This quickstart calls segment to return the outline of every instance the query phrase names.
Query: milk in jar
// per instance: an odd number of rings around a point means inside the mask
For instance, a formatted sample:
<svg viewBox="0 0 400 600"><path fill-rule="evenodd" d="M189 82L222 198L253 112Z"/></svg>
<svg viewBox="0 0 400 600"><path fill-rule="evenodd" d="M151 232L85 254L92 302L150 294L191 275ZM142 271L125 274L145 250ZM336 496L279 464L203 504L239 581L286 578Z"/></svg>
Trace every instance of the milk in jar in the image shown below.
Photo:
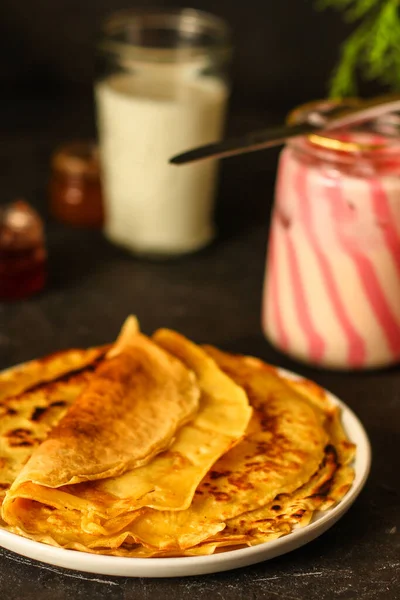
<svg viewBox="0 0 400 600"><path fill-rule="evenodd" d="M106 204L106 234L108 238L135 251L141 252L174 254L193 251L207 244L213 236L213 214L217 169L216 161L206 161L198 164L177 166L168 163L173 155L190 148L218 140L222 134L228 92L225 84L216 78L201 78L180 82L177 91L173 80L143 79L128 75L117 75L98 84L96 90L104 192Z"/></svg>
<svg viewBox="0 0 400 600"><path fill-rule="evenodd" d="M138 254L162 256L172 256L195 251L210 242L214 235L214 209L218 163L214 160L179 166L170 164L169 160L175 155L198 146L218 141L222 136L229 90L226 75L226 66L229 54L228 30L225 23L212 15L189 9L165 10L142 9L123 12L107 21L101 51L104 67L95 87L97 118L105 209L105 233L108 239Z"/></svg>

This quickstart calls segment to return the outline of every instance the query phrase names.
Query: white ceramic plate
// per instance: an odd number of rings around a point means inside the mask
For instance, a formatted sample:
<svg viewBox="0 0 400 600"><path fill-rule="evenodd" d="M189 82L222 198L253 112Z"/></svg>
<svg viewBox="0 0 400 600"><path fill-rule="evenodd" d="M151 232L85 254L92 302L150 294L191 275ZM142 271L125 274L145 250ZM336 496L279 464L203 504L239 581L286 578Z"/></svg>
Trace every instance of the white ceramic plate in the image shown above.
<svg viewBox="0 0 400 600"><path fill-rule="evenodd" d="M102 556L54 547L27 539L0 529L0 546L24 556L57 566L79 571L99 574L132 577L153 577L157 578L195 575L225 571L261 562L289 552L311 541L326 531L350 508L362 489L368 477L371 459L370 444L366 433L360 421L348 407L334 396L327 392L328 399L342 408L342 421L349 439L357 446L355 462L355 477L352 487L340 503L328 511L317 513L310 524L276 540L252 547L207 556L172 558L133 558ZM281 370L282 376L300 379L297 375Z"/></svg>

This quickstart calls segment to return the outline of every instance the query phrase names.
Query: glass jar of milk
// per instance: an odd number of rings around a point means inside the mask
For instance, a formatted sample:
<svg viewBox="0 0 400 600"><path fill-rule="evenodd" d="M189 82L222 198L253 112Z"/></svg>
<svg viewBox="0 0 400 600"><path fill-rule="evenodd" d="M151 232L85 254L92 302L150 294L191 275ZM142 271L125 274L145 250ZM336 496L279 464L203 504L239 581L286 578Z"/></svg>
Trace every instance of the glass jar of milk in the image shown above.
<svg viewBox="0 0 400 600"><path fill-rule="evenodd" d="M214 236L213 213L218 164L214 161L176 167L168 162L172 156L185 150L221 139L228 96L227 69L230 56L229 30L225 23L212 15L189 9L173 10L136 10L117 13L106 22L99 45L99 74L95 88L106 213L105 234L112 241L136 253L152 256L172 256L194 251L208 244Z"/></svg>

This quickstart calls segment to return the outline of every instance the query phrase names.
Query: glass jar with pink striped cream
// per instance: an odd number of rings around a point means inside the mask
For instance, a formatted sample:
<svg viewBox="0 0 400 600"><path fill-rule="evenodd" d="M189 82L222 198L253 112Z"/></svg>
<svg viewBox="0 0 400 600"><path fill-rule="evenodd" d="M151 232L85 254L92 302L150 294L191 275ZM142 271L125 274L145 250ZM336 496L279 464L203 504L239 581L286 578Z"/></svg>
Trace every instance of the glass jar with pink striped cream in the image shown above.
<svg viewBox="0 0 400 600"><path fill-rule="evenodd" d="M400 137L396 126L384 126L331 133L327 136L314 135L289 142L282 152L280 157L268 249L263 304L263 330L269 341L280 350L302 361L324 367L344 369L361 369L381 367L398 362L400 358Z"/></svg>

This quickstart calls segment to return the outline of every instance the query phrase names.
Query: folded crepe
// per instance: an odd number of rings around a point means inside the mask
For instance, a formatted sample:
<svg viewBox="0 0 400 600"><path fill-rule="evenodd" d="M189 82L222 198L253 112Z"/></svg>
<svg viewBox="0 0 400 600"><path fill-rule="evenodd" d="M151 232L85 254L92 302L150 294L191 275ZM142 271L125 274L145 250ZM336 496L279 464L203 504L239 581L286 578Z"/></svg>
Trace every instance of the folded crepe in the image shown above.
<svg viewBox="0 0 400 600"><path fill-rule="evenodd" d="M354 477L354 471L350 465L355 453L355 446L348 442L340 422L340 412L335 410L332 414L332 442L325 447L324 456L320 466L308 482L293 492L286 494L278 494L271 502L257 509L243 513L234 518L227 520L224 529L197 545L186 548L179 547L162 549L135 543L124 533L108 539L105 545L101 546L92 541L91 547L76 542L66 547L102 554L137 557L162 557L207 555L221 551L227 551L268 542L288 534L294 529L308 525L311 521L316 511L325 511L341 500L350 488ZM300 385L299 392L303 391ZM286 382L291 386L291 381Z"/></svg>
<svg viewBox="0 0 400 600"><path fill-rule="evenodd" d="M243 440L223 456L206 475L197 489L190 507L186 510L177 512L146 509L127 529L128 535L126 540L163 550L187 549L197 545L224 529L228 520L266 505L280 493L291 493L307 482L320 467L329 438L327 425L331 411L318 407L289 387L284 381L257 359L231 356L208 346L207 351L230 377L246 391L253 409L253 415ZM154 336L157 342L168 347L162 332Z"/></svg>
<svg viewBox="0 0 400 600"><path fill-rule="evenodd" d="M72 448L82 448L78 430L67 429L69 435L65 436L66 425L81 409L83 401L98 383L97 375L122 355L112 350L111 359L104 362L84 392L57 427L32 457L14 483L4 503L3 514L8 524L33 533L54 533L52 522L57 521L72 538L84 533L99 535L113 535L139 515L138 509L144 506L181 510L189 506L196 488L205 474L216 460L243 437L252 412L245 392L220 370L204 351L181 336L172 332L165 332L165 336L175 348L177 358L149 340L147 342L160 357L167 357L170 362L193 377L195 372L201 392L199 409L188 424L176 429L175 437L169 449L154 458L145 466L128 465L119 477L99 474L98 466L93 467L93 458L86 456L85 465L92 475L84 477L88 483L80 483L74 479L79 468L79 481L83 481L81 464L76 465L66 453ZM163 397L147 432L147 439L171 418L171 410ZM161 373L159 365L155 365L145 374L147 382L156 373L168 388L171 384L171 373ZM133 423L131 443L127 445L127 436L121 438L124 450L127 446L133 452L138 442L139 423ZM144 390L143 397L148 404L155 403L154 390ZM146 422L145 407L140 406L140 423ZM49 466L38 475L37 464L42 465L45 459ZM104 401L99 409L100 421L104 422ZM126 409L125 405L124 414L124 427L128 427ZM48 506L54 508L49 522ZM98 439L93 439L94 449L99 447ZM63 442L63 454L59 453L61 438ZM61 477L68 467L68 478ZM67 467L61 462L68 456ZM135 335L136 342L144 337ZM58 444L53 452L51 443ZM109 433L110 422L105 427ZM137 374L133 373L137 386ZM54 478L57 473L58 477L56 484Z"/></svg>
<svg viewBox="0 0 400 600"><path fill-rule="evenodd" d="M34 452L25 466L18 475L11 489L8 504L11 515L15 490L27 487L52 489L59 502L57 488L71 484L114 476L146 463L156 454L169 446L177 429L191 418L198 409L199 390L193 373L184 367L182 363L162 350L150 340L138 332L135 322L131 320L126 323L120 338L110 356L100 364L85 388L41 445ZM7 514L7 501L2 507Z"/></svg>
<svg viewBox="0 0 400 600"><path fill-rule="evenodd" d="M273 368L255 358L229 355L209 346L201 348L175 332L161 329L150 339L138 332L137 321L129 318L118 340L85 383L76 380L74 401L18 474L3 503L4 527L35 540L67 548L97 553L136 557L204 555L272 540L309 523L316 510L325 510L341 499L350 487L354 474L351 464L355 449L341 427L339 409L331 404L322 390L310 382L286 380Z"/></svg>
<svg viewBox="0 0 400 600"><path fill-rule="evenodd" d="M19 367L0 374L0 508L5 494L35 449L45 440L49 433L64 415L67 409L83 391L96 368L101 362L108 347L85 350L75 350L67 351L28 363Z"/></svg>
<svg viewBox="0 0 400 600"><path fill-rule="evenodd" d="M286 413L278 430L276 421L270 429L278 447L267 449L267 463L247 453L245 465L238 460L241 450L248 452L252 440L259 440L256 428L249 427L246 439L217 463L199 486L190 509L179 514L146 512L124 532L100 547L101 540L85 547L79 544L71 545L77 549L122 556L155 557L204 555L267 542L287 534L295 528L309 524L316 511L325 511L340 501L350 488L354 477L352 465L356 448L348 439L341 424L339 407L332 405L322 389L307 380L295 381L283 377L272 367L254 358L227 355L211 347L205 348L216 359L219 365L237 381L244 385L255 408L253 422L262 420L266 432L266 421L272 417L268 407L268 399L275 404L277 397L282 399L281 409ZM304 484L289 492L290 487L279 485L280 493L266 493L265 483L272 483L276 475L286 475L278 457L282 449L286 455L290 437L284 423L292 429L294 422L289 404L294 401L299 403L301 420L306 425L307 404L321 414L327 443L323 449L322 460L312 475ZM218 532L208 537L204 534L212 519L218 515L222 518L235 513L238 515L227 519ZM240 482L239 489L228 498L229 484ZM265 481L257 481L257 476L251 474L252 468L265 476ZM306 441L305 430L300 428L300 433ZM306 405L301 406L301 400L306 401ZM247 495L245 503L241 503Z"/></svg>

